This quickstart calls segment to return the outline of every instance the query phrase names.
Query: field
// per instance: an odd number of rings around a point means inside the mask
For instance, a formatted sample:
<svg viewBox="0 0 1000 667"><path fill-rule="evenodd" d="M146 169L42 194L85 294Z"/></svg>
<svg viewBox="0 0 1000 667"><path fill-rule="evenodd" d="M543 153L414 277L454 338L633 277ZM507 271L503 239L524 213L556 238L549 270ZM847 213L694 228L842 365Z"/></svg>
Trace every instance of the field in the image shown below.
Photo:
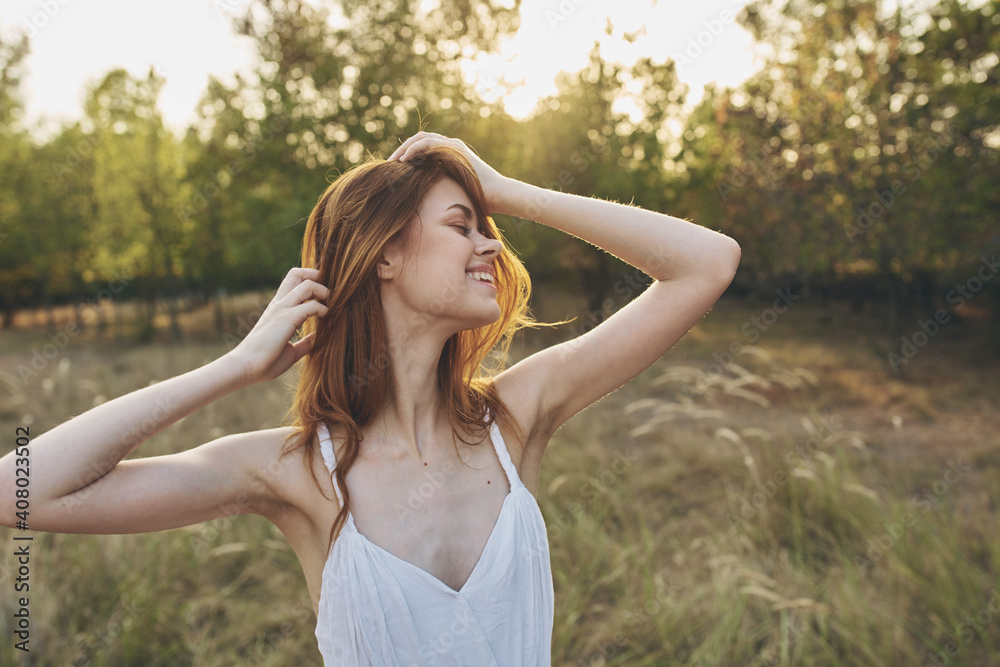
<svg viewBox="0 0 1000 667"><path fill-rule="evenodd" d="M987 327L955 322L941 328L897 375L889 369L877 316L804 299L780 314L767 312L771 304L724 300L675 347L641 376L572 419L551 439L537 497L548 527L556 594L553 665L992 665L1000 654L1000 416L997 393L1000 352ZM36 534L31 547L31 658L14 649L14 531L0 529L0 663L14 665L320 665L313 617L298 560L278 530L259 516L241 515L163 533L111 536ZM117 342L89 331L68 337L62 346L26 315L13 330L0 334L0 453L11 450L15 426L28 424L36 435L98 403L195 367L228 351L227 343L206 333L208 314L196 311L181 318L191 340L172 344L157 332L141 345L120 318ZM176 452L222 435L277 425L286 413L292 377L232 394L181 421L139 447L141 457ZM528 334L513 357L572 335L574 325ZM234 330L262 301L258 295L230 302L227 315ZM552 320L584 312L559 300L535 309L539 318Z"/></svg>

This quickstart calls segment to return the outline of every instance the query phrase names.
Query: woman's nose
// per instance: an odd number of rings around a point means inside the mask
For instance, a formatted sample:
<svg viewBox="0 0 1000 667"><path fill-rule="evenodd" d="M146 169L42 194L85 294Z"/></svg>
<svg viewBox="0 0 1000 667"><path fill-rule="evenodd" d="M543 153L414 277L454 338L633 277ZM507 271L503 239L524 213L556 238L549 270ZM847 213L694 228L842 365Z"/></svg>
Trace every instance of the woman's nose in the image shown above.
<svg viewBox="0 0 1000 667"><path fill-rule="evenodd" d="M478 250L480 254L484 255L497 256L501 253L503 247L501 242L499 240L486 237L483 237L481 244Z"/></svg>

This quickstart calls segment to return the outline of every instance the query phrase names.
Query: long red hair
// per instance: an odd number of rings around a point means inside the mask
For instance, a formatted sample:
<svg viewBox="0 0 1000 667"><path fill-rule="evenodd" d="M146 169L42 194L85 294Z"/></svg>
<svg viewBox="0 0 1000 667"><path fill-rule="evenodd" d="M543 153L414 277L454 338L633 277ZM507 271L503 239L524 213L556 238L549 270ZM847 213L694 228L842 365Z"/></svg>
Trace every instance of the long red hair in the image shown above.
<svg viewBox="0 0 1000 667"><path fill-rule="evenodd" d="M301 266L319 269L319 282L330 288L328 317L308 320L302 327L302 336L315 331L313 351L301 361L301 372L291 410L295 430L285 442L282 457L303 446L306 450L305 464L318 488L324 493L313 471L319 424L342 425L348 439L334 471L344 501L331 528L328 551L346 521L351 501L345 478L360 453L361 429L373 422L391 394L393 376L376 262L389 244L405 243L409 229L425 196L440 179L447 177L458 183L469 197L485 236L502 241L503 250L494 262L501 316L490 325L458 332L446 341L438 366L438 382L449 407L452 433L459 437L455 425L460 423L474 434L485 435L495 420L523 441L524 434L496 392L492 379L502 369L514 333L522 327L546 325L535 321L528 310L531 287L527 270L508 248L494 221L487 215L484 193L471 162L456 148L441 145L426 150L419 158L402 162L372 158L340 175L321 195L308 220L302 245Z"/></svg>

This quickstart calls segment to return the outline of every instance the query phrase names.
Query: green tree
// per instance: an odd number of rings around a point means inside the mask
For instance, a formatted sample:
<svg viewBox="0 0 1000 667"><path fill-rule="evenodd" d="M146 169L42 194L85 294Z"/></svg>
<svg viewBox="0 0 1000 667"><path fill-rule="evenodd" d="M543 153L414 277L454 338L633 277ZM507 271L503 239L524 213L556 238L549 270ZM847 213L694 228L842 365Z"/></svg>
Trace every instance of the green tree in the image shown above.
<svg viewBox="0 0 1000 667"><path fill-rule="evenodd" d="M869 0L843 0L820 3L792 0L779 6L759 2L749 6L742 19L758 41L772 49L763 69L740 89L714 94L695 112L685 139L684 158L699 179L693 197L708 196L707 183L715 182L715 206L744 248L743 278L757 286L768 280L797 280L807 288L854 284L855 295L881 294L888 333L895 342L903 328L900 308L917 303L928 306L946 274L971 270L987 240L995 199L985 181L996 180L995 100L979 110L976 100L996 99L996 39L987 27L995 22L996 2L977 8L951 1L927 10Z"/></svg>
<svg viewBox="0 0 1000 667"><path fill-rule="evenodd" d="M25 214L20 195L27 185L28 171L27 166L32 164L31 143L22 123L23 105L20 88L24 59L30 51L27 36L5 39L0 35L0 306L4 328L10 327L15 310L28 304L40 294L42 277L32 259L32 246L35 240L32 226L25 224Z"/></svg>
<svg viewBox="0 0 1000 667"><path fill-rule="evenodd" d="M512 176L548 188L589 196L619 200L654 210L672 211L673 201L665 168L662 138L668 118L679 118L683 95L673 63L659 64L645 58L630 66L605 61L597 44L590 52L588 64L578 72L559 75L557 95L540 101L534 115L507 135L517 138L511 168ZM517 224L511 238L535 278L551 285L578 286L587 297L592 324L598 323L636 296L648 282L643 274L604 251L581 241L567 242L564 233L540 225ZM615 105L620 99L632 96L637 110L636 120ZM625 86L633 85L638 92L631 95Z"/></svg>
<svg viewBox="0 0 1000 667"><path fill-rule="evenodd" d="M242 249L259 247L259 234L249 224L252 214L245 201L254 182L254 172L260 168L258 151L261 145L250 138L245 110L248 103L248 84L239 76L231 89L213 78L198 108L198 121L188 131L183 142L185 174L181 189L180 218L192 226L192 242L188 258L189 280L201 296L201 302L213 302L215 328L220 334L224 329L224 316L221 299L217 298L221 291L242 288L248 281L248 275L251 262L242 267L239 258L247 253Z"/></svg>
<svg viewBox="0 0 1000 667"><path fill-rule="evenodd" d="M241 81L232 89L214 81L203 102L200 123L185 139L188 172L183 216L196 222L200 239L198 279L211 286L221 280L213 271L224 265L234 287L270 285L297 261L304 219L327 182L373 153L389 154L403 139L419 130L421 113L440 112L432 128L462 135L458 122L472 108L467 84L459 77L461 56L496 40L498 35L513 28L517 9L493 9L486 3L455 5L449 3L425 13L402 1L377 4L345 0L330 10L306 3L267 1L237 21L237 31L253 40L260 56L253 83ZM208 198L205 188L220 194Z"/></svg>
<svg viewBox="0 0 1000 667"><path fill-rule="evenodd" d="M95 135L93 158L94 219L91 228L92 270L99 281L139 278L147 305L143 336L150 333L157 299L163 299L169 313L171 330L175 338L180 338L176 300L179 295L179 279L184 273L183 261L191 224L179 216L178 184L182 166L175 138L163 125L157 106L157 98L164 81L151 70L146 79L135 79L122 69L111 72L87 94L84 111Z"/></svg>

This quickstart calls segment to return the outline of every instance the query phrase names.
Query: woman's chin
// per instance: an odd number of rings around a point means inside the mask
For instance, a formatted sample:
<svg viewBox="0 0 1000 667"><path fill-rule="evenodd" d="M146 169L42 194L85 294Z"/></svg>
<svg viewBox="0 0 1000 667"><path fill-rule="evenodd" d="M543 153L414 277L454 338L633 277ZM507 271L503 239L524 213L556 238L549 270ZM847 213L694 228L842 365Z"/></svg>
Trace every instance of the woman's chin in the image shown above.
<svg viewBox="0 0 1000 667"><path fill-rule="evenodd" d="M489 310L484 310L480 316L469 317L469 320L463 330L474 329L494 324L500 317L501 313L499 305L495 305Z"/></svg>

